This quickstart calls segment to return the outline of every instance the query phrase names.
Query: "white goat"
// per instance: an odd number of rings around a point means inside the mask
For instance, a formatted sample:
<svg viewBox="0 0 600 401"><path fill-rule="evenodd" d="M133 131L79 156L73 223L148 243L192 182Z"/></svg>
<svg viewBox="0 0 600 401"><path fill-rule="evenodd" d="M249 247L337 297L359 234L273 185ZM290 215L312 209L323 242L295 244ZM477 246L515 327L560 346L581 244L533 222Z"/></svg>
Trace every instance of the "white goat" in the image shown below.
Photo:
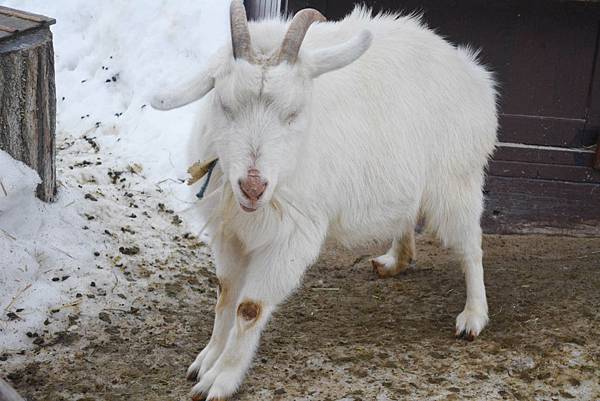
<svg viewBox="0 0 600 401"><path fill-rule="evenodd" d="M451 45L422 24L418 17L387 14L372 16L370 10L358 8L341 22L327 22L317 10L303 9L290 21L278 19L248 24L242 3L236 0L230 6L232 42L217 54L198 78L167 95L154 98L153 107L168 110L205 97L190 148L192 161L219 158L205 199L198 204L211 232L220 288L212 337L188 371L188 378L200 380L191 391L195 400L205 396L211 400L226 398L236 391L255 353L261 332L275 308L299 285L306 268L316 260L327 235L347 244L393 240L391 250L371 262L380 276L394 275L406 267L414 255L414 227L419 216L424 216L429 228L460 257L466 280L466 306L456 319L456 335L472 339L479 334L489 318L483 277L480 218L483 206L484 169L496 143L497 120L495 83L491 74L479 64L473 51Z"/></svg>

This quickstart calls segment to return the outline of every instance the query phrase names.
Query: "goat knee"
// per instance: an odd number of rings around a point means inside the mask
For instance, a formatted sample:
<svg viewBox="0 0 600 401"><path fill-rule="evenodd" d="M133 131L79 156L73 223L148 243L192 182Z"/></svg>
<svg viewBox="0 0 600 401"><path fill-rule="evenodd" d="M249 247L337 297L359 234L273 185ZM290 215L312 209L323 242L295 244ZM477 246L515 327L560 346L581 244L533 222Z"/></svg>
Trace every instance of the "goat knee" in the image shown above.
<svg viewBox="0 0 600 401"><path fill-rule="evenodd" d="M262 308L260 303L250 300L246 300L239 304L237 310L238 318L239 316L243 322L247 323L252 324L260 318Z"/></svg>

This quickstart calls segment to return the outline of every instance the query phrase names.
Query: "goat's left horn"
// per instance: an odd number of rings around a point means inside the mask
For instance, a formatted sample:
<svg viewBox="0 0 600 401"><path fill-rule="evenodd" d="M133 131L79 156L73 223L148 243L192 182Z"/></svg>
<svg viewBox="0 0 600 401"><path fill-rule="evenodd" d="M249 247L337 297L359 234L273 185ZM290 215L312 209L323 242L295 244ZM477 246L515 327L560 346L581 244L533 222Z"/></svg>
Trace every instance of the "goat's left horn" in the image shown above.
<svg viewBox="0 0 600 401"><path fill-rule="evenodd" d="M230 25L232 45L233 54L235 59L243 59L247 61L252 61L253 55L251 41L245 8L241 0L233 0L230 5Z"/></svg>
<svg viewBox="0 0 600 401"><path fill-rule="evenodd" d="M320 12L314 9L307 8L300 11L294 16L287 31L278 54L278 63L285 61L293 65L296 62L301 45L308 30L312 23L317 22L323 22L327 20Z"/></svg>

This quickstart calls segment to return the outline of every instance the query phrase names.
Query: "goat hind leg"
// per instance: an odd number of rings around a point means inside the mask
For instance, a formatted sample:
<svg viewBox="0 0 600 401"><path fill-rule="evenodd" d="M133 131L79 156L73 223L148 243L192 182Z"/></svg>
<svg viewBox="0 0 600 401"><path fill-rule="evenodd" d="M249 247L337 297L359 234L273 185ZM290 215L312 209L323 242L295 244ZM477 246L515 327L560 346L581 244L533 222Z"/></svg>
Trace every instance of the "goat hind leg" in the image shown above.
<svg viewBox="0 0 600 401"><path fill-rule="evenodd" d="M415 238L414 231L411 226L411 229L406 231L401 237L394 239L390 248L387 253L371 260L373 269L380 278L386 278L394 276L406 269L413 263L415 256Z"/></svg>
<svg viewBox="0 0 600 401"><path fill-rule="evenodd" d="M482 259L482 232L480 224L480 218L483 210L482 177L475 177L476 179L461 181L460 191L456 188L449 188L444 194L445 207L439 208L442 212L438 217L438 233L444 244L448 245L459 257L466 284L466 301L464 309L456 318L456 336L464 339L471 340L478 336L488 322L488 307L486 297Z"/></svg>

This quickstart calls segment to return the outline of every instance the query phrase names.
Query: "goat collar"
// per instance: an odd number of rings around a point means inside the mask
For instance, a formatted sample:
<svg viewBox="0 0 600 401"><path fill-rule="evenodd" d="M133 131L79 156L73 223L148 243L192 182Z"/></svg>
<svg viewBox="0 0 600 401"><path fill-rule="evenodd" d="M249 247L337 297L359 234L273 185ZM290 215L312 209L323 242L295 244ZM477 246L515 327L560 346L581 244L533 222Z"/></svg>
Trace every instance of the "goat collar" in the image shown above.
<svg viewBox="0 0 600 401"><path fill-rule="evenodd" d="M198 181L206 175L207 177L199 191L195 196L199 199L203 198L209 183L213 171L218 161L218 157L208 161L198 162L189 167L187 171L190 175L190 177L187 181L187 185L192 185Z"/></svg>

